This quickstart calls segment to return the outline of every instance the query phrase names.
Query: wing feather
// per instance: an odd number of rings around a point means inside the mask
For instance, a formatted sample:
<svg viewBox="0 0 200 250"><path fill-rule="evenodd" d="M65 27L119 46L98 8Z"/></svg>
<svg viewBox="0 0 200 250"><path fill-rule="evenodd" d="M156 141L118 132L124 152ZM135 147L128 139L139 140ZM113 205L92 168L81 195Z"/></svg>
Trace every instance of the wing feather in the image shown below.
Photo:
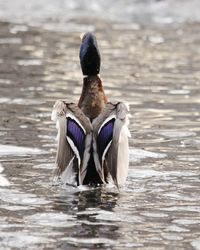
<svg viewBox="0 0 200 250"><path fill-rule="evenodd" d="M52 119L56 121L58 130L58 144L56 160L57 170L57 174L62 176L65 183L81 185L82 184L87 172L87 165L90 158L91 144L92 146L95 165L97 171L103 182L107 182L110 175L117 186L123 185L126 179L128 171L129 154L128 153L128 138L130 134L128 127L128 108L123 102L109 102L101 114L91 123L81 110L76 104L60 101L56 101L52 114Z"/></svg>
<svg viewBox="0 0 200 250"><path fill-rule="evenodd" d="M69 143L75 154L78 159L79 164L80 166L81 160L83 157L85 147L85 143L86 133L84 129L79 124L76 118L70 115L70 117L67 113L66 118L66 134L67 140Z"/></svg>
<svg viewBox="0 0 200 250"><path fill-rule="evenodd" d="M56 174L61 175L65 183L71 184L75 182L75 176L77 176L77 184L81 184L84 177L85 172L84 170L87 166L88 156L91 145L91 133L92 129L91 124L89 120L77 106L73 103L69 103L61 101L57 101L54 106L52 114L52 119L57 122L58 134L58 143L56 159L56 163L57 167Z"/></svg>
<svg viewBox="0 0 200 250"><path fill-rule="evenodd" d="M94 144L94 148L96 148L97 153L99 157L99 168L101 168L101 172L105 172L103 168L105 166L105 162L109 172L114 182L117 186L124 184L127 176L128 170L129 155L128 150L129 149L128 142L128 108L124 103L120 102L109 102L106 106L104 110L97 118L93 123L95 141Z"/></svg>
<svg viewBox="0 0 200 250"><path fill-rule="evenodd" d="M114 125L115 121L115 117L112 117L104 123L99 130L97 137L98 153L99 156L102 161L104 161L106 152L107 151L110 144L112 140L113 136Z"/></svg>

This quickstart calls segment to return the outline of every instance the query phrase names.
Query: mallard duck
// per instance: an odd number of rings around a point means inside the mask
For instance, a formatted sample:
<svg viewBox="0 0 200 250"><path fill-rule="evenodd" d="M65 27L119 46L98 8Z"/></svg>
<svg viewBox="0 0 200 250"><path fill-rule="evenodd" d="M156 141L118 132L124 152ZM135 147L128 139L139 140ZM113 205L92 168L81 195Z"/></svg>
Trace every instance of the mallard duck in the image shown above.
<svg viewBox="0 0 200 250"><path fill-rule="evenodd" d="M79 55L80 59L80 63L83 75L83 83L82 92L78 104L70 102L58 100L53 107L52 120L56 121L58 132L58 143L56 159L56 175L61 179L63 183L76 186L83 185L99 185L107 183L111 181L117 186L122 186L125 182L127 177L129 161L128 140L130 133L128 129L128 124L129 108L125 103L118 101L109 101L106 95L99 75L101 60L96 38L93 33L86 33L82 38Z"/></svg>

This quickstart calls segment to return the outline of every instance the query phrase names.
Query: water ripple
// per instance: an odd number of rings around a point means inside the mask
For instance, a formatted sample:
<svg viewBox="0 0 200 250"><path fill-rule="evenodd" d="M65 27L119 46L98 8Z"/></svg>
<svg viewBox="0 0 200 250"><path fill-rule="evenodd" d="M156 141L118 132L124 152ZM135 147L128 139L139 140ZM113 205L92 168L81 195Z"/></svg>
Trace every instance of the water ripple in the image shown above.
<svg viewBox="0 0 200 250"><path fill-rule="evenodd" d="M199 120L199 109L200 97L199 86L200 78L199 69L200 55L199 51L200 27L198 23L186 23L174 25L158 26L143 25L135 20L129 23L110 21L116 13L129 13L131 17L133 12L142 16L137 7L153 5L153 9L165 8L171 1L136 1L133 9L133 1L127 1L128 5L118 1L109 8L110 14L101 19L111 0L89 5L92 10L85 16L80 16L79 2L83 8L86 2L54 1L45 5L46 10L40 7L46 0L25 3L24 0L1 1L0 15L14 18L18 15L24 20L28 17L33 26L29 26L26 21L21 24L0 22L0 104L0 137L1 141L0 148L1 163L0 168L0 249L7 249L136 249L199 249L199 209L200 205L199 184L199 158L198 151L200 143ZM82 186L78 188L51 183L55 164L56 147L54 139L56 135L55 127L49 118L55 99L71 100L78 101L82 86L82 78L78 58L78 52L80 44L79 31L90 31L96 32L102 56L102 69L101 74L107 95L115 99L122 99L129 102L132 116L130 120L130 129L132 136L130 140L130 166L126 185L119 189L111 185L94 188ZM159 16L159 22L174 22L171 15ZM177 0L172 3L182 8L192 3L181 3ZM67 15L66 8L70 9L75 17ZM170 12L179 11L180 8L170 8ZM90 16L101 12L101 18ZM37 6L36 10L32 10L30 6ZM20 15L26 9L26 16ZM59 11L59 19L54 18ZM4 8L9 12L3 13Z"/></svg>

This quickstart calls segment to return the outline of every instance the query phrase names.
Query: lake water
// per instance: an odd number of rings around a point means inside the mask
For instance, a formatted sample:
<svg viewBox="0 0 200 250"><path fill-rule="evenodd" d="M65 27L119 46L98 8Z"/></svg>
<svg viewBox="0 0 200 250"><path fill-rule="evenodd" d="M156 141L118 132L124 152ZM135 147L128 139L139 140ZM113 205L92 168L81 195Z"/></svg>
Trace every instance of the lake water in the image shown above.
<svg viewBox="0 0 200 250"><path fill-rule="evenodd" d="M0 6L0 175L0 249L109 249L113 250L130 249L195 249L200 250L200 128L200 48L200 28L196 12L199 2L173 1L102 1L98 3L86 1L35 1L1 1ZM51 185L56 151L55 139L56 133L55 126L50 119L51 111L55 100L60 99L77 101L81 92L82 80L78 57L80 42L79 34L88 30L94 31L98 39L102 57L102 70L101 75L107 95L113 98L127 100L130 104L131 114L130 129L132 136L130 140L130 168L126 186L120 190L110 186L93 189L84 187L76 188ZM109 14L103 16L105 8Z"/></svg>

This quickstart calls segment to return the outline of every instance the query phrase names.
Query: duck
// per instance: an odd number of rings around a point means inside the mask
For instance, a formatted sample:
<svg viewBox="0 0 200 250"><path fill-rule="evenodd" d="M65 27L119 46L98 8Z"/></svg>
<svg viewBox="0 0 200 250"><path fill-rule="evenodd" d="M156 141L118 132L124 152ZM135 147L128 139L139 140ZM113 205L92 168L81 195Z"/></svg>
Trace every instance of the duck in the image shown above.
<svg viewBox="0 0 200 250"><path fill-rule="evenodd" d="M126 102L115 100L109 100L105 93L102 81L100 77L101 58L96 37L93 33L87 32L82 36L79 54L81 68L83 76L82 92L78 101L74 102L62 100L57 100L53 107L52 116L52 120L56 123L56 127L58 131L57 140L57 150L55 163L56 167L55 173L55 177L62 181L65 185L79 186L83 185L94 186L99 186L103 184L112 183L118 187L124 185L127 179L129 162L129 142L130 132L128 128L130 114L129 107Z"/></svg>

